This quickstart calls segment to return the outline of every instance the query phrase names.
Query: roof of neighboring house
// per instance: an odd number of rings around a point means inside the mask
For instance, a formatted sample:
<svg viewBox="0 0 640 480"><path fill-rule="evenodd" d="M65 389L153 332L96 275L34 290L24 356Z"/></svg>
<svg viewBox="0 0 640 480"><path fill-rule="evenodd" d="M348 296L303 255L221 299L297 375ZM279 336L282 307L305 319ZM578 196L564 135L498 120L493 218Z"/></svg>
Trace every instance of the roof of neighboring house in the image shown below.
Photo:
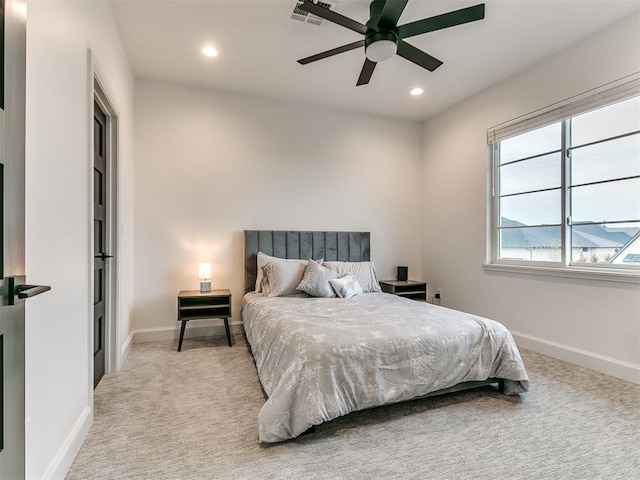
<svg viewBox="0 0 640 480"><path fill-rule="evenodd" d="M556 227L539 227L537 228L510 228L501 230L502 240L501 244L503 248L542 248L559 247L561 244L560 229ZM520 227L525 225L519 222L508 219L503 217L500 225L508 227Z"/></svg>
<svg viewBox="0 0 640 480"><path fill-rule="evenodd" d="M616 229L605 226L597 225L582 225L580 226L574 226L573 231L574 236L573 243L574 247L610 247L618 248L626 245L639 229L628 228L620 229Z"/></svg>
<svg viewBox="0 0 640 480"><path fill-rule="evenodd" d="M624 258L623 259L623 263L640 263L640 254L626 254Z"/></svg>
<svg viewBox="0 0 640 480"><path fill-rule="evenodd" d="M573 227L572 248L623 248L640 230L632 228L616 229L599 225L582 225ZM535 227L531 228L510 228L502 230L502 248L558 248L561 243L561 233L559 227ZM502 217L502 226L511 227L527 227L523 223Z"/></svg>
<svg viewBox="0 0 640 480"><path fill-rule="evenodd" d="M611 258L611 263L618 264L640 264L640 230L633 237L633 238Z"/></svg>
<svg viewBox="0 0 640 480"><path fill-rule="evenodd" d="M624 245L627 241L621 242L619 238L613 239L606 234L606 232L590 233L577 230L574 227L573 234L572 244L574 248L583 248L587 247L592 248L619 248ZM628 241L630 237L626 235L626 240Z"/></svg>

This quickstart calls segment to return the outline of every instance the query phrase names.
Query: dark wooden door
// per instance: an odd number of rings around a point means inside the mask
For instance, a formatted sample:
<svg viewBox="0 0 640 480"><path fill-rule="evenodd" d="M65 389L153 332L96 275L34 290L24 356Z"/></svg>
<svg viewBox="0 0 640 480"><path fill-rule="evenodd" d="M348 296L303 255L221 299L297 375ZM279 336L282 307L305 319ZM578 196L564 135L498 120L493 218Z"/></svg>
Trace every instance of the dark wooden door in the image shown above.
<svg viewBox="0 0 640 480"><path fill-rule="evenodd" d="M107 278L107 262L110 257L107 253L107 148L107 117L98 104L94 102L94 197L93 201L94 215L94 288L93 300L94 304L93 326L94 330L94 388L97 386L105 371L105 337Z"/></svg>
<svg viewBox="0 0 640 480"><path fill-rule="evenodd" d="M25 137L24 111L25 61L25 21L17 13L17 7L12 0L5 0L2 15L1 55L4 68L2 72L0 118L0 422L0 479L24 479L25 412L24 407L24 347L25 343L24 312L24 302L14 294L17 283L24 283L25 212L24 207L25 177L24 157Z"/></svg>

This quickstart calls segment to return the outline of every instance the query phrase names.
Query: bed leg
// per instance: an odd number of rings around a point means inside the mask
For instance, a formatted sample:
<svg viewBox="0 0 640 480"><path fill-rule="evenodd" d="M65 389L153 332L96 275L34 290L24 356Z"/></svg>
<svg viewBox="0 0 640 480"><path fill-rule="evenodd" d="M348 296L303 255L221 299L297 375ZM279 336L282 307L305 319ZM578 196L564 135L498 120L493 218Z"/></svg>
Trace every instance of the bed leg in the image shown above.
<svg viewBox="0 0 640 480"><path fill-rule="evenodd" d="M316 429L316 427L315 426L311 426L310 428L303 432L300 436L304 436L309 435L315 433Z"/></svg>
<svg viewBox="0 0 640 480"><path fill-rule="evenodd" d="M504 393L505 385L504 381L503 379L499 379L498 382L498 390L500 393Z"/></svg>

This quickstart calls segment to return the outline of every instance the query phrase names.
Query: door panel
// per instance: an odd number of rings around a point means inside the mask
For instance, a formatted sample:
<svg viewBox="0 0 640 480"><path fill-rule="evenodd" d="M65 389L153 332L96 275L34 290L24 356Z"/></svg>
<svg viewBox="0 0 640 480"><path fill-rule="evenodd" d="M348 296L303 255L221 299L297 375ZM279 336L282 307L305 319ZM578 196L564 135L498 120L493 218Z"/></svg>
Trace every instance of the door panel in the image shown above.
<svg viewBox="0 0 640 480"><path fill-rule="evenodd" d="M24 284L24 270L24 206L25 86L25 17L20 13L23 2L16 0L6 0L3 6L4 34L0 51L4 57L3 65L4 103L0 112L0 164L2 191L0 206L2 228L0 245L2 266L0 276L0 385L0 479L24 479L24 443L25 439L24 388L24 301L17 298L14 291L15 284Z"/></svg>
<svg viewBox="0 0 640 480"><path fill-rule="evenodd" d="M107 152L106 131L107 127L106 116L98 104L94 102L94 198L93 202L94 216L94 312L93 320L94 338L94 387L97 386L105 371L105 338L106 272L108 257L106 253L107 238L106 233L107 218L106 177L106 164Z"/></svg>

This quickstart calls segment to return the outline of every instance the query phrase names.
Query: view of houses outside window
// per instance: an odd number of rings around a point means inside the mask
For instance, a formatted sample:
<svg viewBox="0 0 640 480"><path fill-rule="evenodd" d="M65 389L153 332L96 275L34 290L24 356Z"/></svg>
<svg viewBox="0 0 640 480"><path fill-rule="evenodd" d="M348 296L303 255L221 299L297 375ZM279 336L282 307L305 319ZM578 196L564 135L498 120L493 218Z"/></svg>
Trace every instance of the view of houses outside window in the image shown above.
<svg viewBox="0 0 640 480"><path fill-rule="evenodd" d="M604 264L640 266L640 96L631 98L500 141L494 147L494 179L496 218L497 259L558 263L563 262L563 249L566 264ZM567 230L563 234L563 224Z"/></svg>

